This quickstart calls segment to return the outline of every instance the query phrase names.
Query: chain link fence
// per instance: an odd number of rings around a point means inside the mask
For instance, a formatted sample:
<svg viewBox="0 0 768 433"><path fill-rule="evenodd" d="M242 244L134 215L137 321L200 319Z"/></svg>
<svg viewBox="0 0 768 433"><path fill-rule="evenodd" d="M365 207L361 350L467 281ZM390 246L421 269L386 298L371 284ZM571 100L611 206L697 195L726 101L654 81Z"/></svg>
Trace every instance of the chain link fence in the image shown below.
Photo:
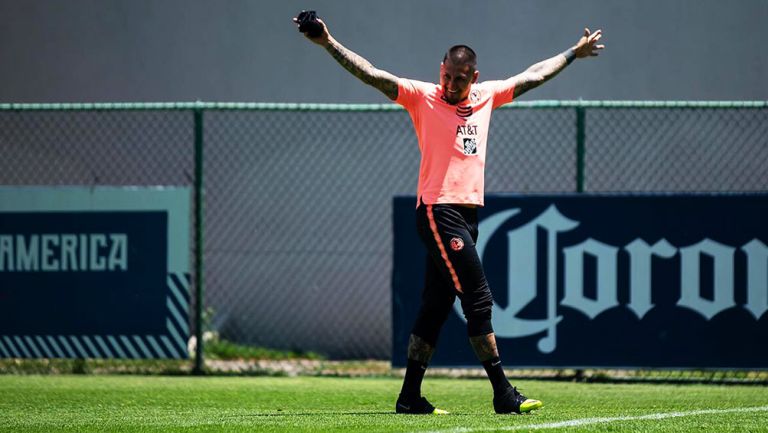
<svg viewBox="0 0 768 433"><path fill-rule="evenodd" d="M197 104L166 104L24 105L0 104L0 183L4 185L195 185L195 111L199 115L204 147L204 306L213 312L210 326L227 340L282 349L319 352L332 358L390 358L391 345L392 196L415 193L420 155L408 113L393 105ZM738 191L768 191L768 104L763 102L720 103L542 102L517 103L497 109L491 125L486 172L486 192L495 192Z"/></svg>
<svg viewBox="0 0 768 433"><path fill-rule="evenodd" d="M686 107L682 108L662 108L588 109L586 116L587 129L585 167L585 190L605 192L624 191L664 191L668 192L711 191L762 191L768 187L765 167L768 167L768 111L745 108L726 109Z"/></svg>

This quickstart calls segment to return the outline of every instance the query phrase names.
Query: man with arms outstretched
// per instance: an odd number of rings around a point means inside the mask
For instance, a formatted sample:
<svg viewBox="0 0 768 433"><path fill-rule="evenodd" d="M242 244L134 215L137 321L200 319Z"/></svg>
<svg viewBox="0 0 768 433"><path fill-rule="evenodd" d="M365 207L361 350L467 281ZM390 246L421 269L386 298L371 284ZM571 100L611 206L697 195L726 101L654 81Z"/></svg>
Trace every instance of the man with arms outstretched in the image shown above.
<svg viewBox="0 0 768 433"><path fill-rule="evenodd" d="M484 205L484 170L488 129L492 110L551 79L576 59L596 56L604 46L597 43L603 35L600 29L593 33L588 28L576 44L564 52L535 64L519 74L504 80L479 82L476 53L466 45L455 45L447 51L440 66L440 85L397 77L376 67L335 40L329 33L324 23L318 19L323 28L315 38L304 32L307 38L326 49L339 64L365 83L374 87L407 110L415 127L421 154L416 213L418 232L428 252L422 304L409 339L407 354L408 362L401 392L396 403L396 413L443 414L448 412L436 408L421 396L421 383L437 342L440 329L450 313L456 296L460 298L463 313L466 319L470 344L487 373L494 392L493 405L496 413L524 413L543 407L542 402L522 395L508 382L502 367L491 322L493 300L475 244L478 234L477 207Z"/></svg>

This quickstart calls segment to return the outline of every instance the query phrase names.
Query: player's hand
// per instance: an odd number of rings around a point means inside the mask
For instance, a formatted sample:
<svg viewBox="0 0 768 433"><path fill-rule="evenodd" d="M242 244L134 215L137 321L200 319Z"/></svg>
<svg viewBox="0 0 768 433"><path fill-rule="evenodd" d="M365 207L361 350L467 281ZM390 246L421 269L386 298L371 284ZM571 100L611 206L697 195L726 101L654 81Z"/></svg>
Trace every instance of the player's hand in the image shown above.
<svg viewBox="0 0 768 433"><path fill-rule="evenodd" d="M319 22L322 26L322 30L320 34L316 37L311 37L308 31L303 32L304 36L311 41L319 45L323 46L327 45L330 35L328 31L327 26L320 18L317 18L317 22ZM301 28L300 27L299 17L295 17L291 20L296 24L297 28Z"/></svg>
<svg viewBox="0 0 768 433"><path fill-rule="evenodd" d="M598 55L600 50L604 49L606 45L596 43L602 38L602 30L598 30L593 33L590 32L589 28L584 28L584 34L573 48L576 57L581 58Z"/></svg>

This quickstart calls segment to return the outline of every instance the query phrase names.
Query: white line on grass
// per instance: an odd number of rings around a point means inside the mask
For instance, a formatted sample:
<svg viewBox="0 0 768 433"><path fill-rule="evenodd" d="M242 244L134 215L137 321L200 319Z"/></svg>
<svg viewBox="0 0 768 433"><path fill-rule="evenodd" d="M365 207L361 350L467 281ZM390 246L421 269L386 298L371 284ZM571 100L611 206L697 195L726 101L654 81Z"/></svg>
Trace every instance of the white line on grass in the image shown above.
<svg viewBox="0 0 768 433"><path fill-rule="evenodd" d="M468 433L486 431L508 431L527 430L548 429L610 423L616 422L642 420L656 420L670 418L712 414L718 414L744 412L753 412L768 411L768 406L761 406L757 407L734 408L728 409L712 409L676 412L671 412L634 416L591 418L576 419L557 422L494 427L470 428L457 427L453 429L432 431L423 433Z"/></svg>

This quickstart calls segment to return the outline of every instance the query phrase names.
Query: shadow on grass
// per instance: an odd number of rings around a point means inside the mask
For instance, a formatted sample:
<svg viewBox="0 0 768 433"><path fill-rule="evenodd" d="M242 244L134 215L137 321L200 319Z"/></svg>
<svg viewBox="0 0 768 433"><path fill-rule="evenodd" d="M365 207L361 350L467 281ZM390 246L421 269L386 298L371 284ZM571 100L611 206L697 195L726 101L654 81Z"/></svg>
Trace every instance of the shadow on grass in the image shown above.
<svg viewBox="0 0 768 433"><path fill-rule="evenodd" d="M395 414L395 411L361 411L339 412L303 412L305 413L298 412L282 411L280 412L260 413L225 416L222 418L236 418L259 417L281 417L307 416L330 415L334 416L339 415L378 415Z"/></svg>
<svg viewBox="0 0 768 433"><path fill-rule="evenodd" d="M284 411L280 412L261 413L223 416L221 418L238 418L261 417L274 417L319 416L329 415L334 416L350 415L355 416L378 415L396 415L413 419L433 417L440 418L444 416L456 417L457 416L475 416L478 414L464 413L461 414L453 413L446 415L435 416L431 415L410 415L398 414L393 411L355 411L343 412L339 411L327 412L297 412Z"/></svg>

